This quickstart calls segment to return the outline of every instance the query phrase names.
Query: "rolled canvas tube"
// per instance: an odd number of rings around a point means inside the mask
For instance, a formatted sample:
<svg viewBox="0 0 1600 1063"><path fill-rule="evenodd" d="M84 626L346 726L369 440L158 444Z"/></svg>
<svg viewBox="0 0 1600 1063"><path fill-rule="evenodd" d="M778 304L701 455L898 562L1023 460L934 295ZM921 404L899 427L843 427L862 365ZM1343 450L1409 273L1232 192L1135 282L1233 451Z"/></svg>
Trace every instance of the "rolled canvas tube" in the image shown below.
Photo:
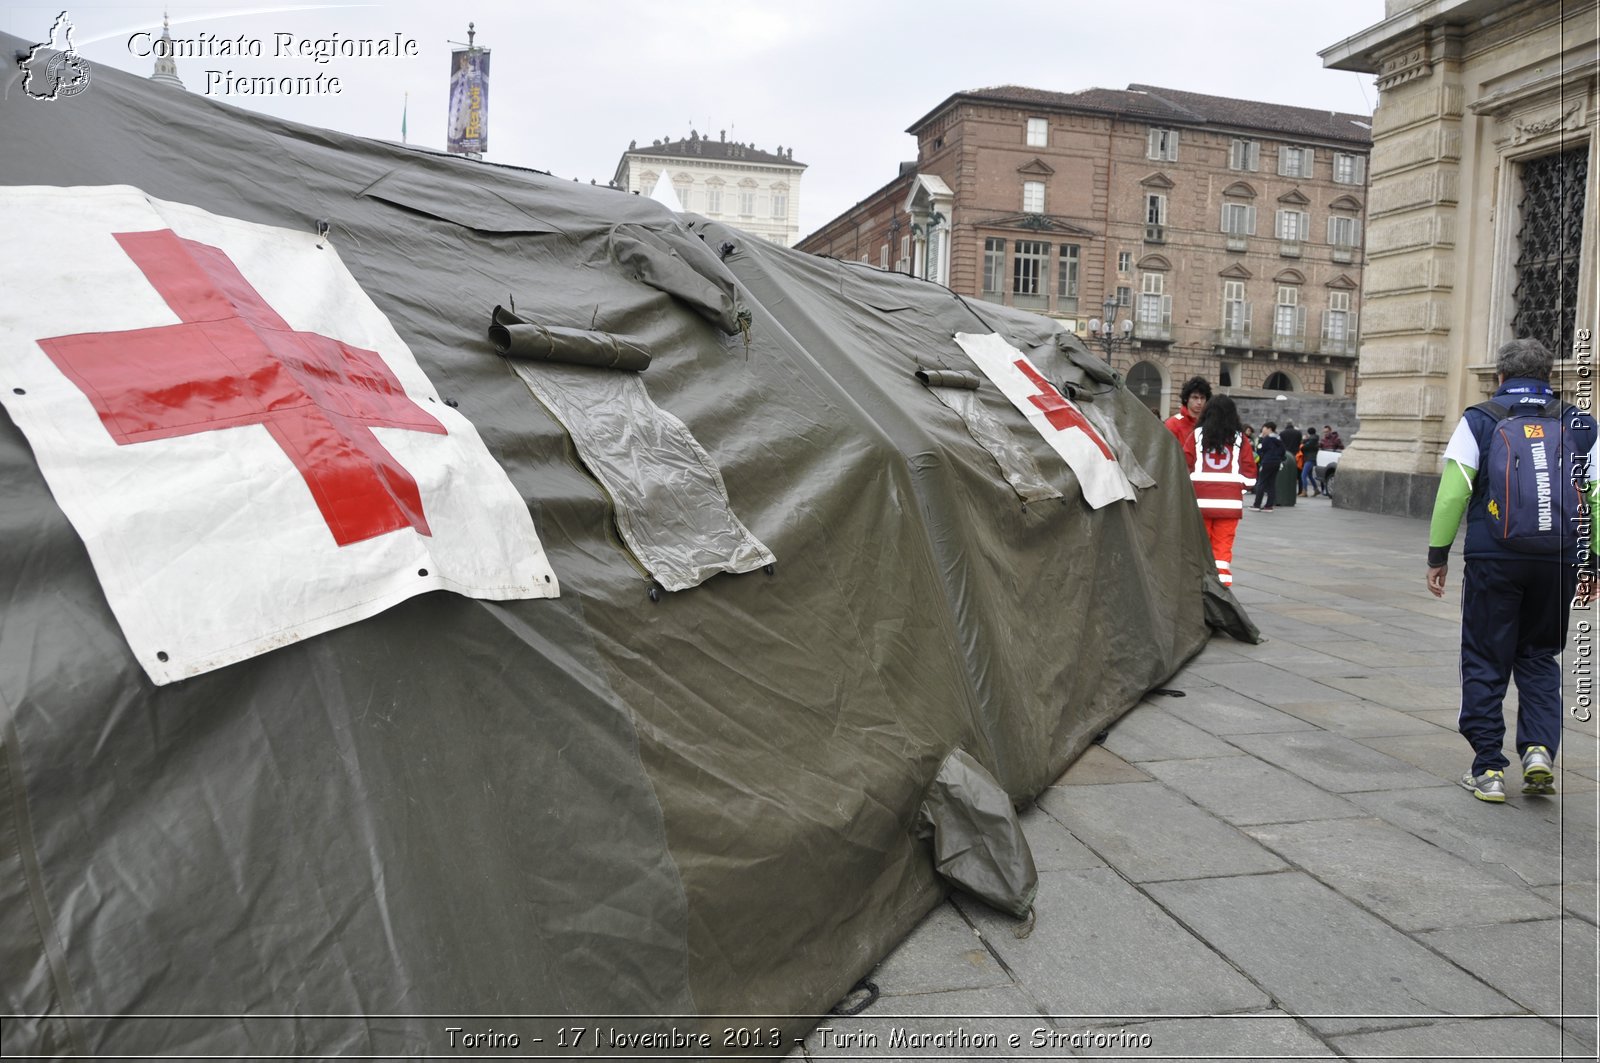
<svg viewBox="0 0 1600 1063"><path fill-rule="evenodd" d="M976 374L955 370L919 368L914 375L926 386L956 388L968 390L977 390L980 385L980 379Z"/></svg>
<svg viewBox="0 0 1600 1063"><path fill-rule="evenodd" d="M641 346L610 334L555 326L547 327L529 323L505 323L498 320L489 328L489 337L499 353L514 358L607 368L637 372L646 369L651 361L651 354Z"/></svg>

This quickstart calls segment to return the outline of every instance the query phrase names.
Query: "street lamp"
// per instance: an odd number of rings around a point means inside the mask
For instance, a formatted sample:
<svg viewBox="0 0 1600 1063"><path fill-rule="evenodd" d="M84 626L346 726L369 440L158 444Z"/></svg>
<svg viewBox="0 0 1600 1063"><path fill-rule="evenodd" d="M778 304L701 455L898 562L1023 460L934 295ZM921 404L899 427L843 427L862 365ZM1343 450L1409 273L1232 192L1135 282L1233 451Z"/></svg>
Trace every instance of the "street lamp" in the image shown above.
<svg viewBox="0 0 1600 1063"><path fill-rule="evenodd" d="M1130 319L1122 321L1119 328L1116 322L1116 318L1120 303L1114 294L1108 293L1102 305L1103 318L1091 318L1088 324L1091 336L1097 338L1108 361L1113 353L1130 341L1134 322Z"/></svg>

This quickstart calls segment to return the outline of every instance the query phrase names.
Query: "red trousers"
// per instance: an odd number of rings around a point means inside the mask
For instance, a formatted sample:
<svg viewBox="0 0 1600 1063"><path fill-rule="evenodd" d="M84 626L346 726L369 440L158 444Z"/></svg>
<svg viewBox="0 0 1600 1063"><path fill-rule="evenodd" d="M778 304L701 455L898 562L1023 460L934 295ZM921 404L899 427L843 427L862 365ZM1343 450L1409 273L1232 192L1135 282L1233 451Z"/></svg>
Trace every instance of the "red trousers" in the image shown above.
<svg viewBox="0 0 1600 1063"><path fill-rule="evenodd" d="M1220 582L1225 586L1231 586L1233 581L1231 566L1232 562L1233 546L1240 515L1232 514L1212 516L1208 514L1203 514L1205 524L1215 561Z"/></svg>

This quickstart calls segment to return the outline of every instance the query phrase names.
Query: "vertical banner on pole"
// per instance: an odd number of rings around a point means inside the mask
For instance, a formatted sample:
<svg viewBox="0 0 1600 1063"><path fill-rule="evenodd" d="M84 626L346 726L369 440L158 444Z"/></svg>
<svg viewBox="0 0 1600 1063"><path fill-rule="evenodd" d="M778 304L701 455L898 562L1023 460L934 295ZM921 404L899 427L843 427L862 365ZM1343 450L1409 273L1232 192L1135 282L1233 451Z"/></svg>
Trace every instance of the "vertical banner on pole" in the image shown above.
<svg viewBox="0 0 1600 1063"><path fill-rule="evenodd" d="M450 153L481 154L486 152L490 53L488 49L468 48L452 51L447 149Z"/></svg>

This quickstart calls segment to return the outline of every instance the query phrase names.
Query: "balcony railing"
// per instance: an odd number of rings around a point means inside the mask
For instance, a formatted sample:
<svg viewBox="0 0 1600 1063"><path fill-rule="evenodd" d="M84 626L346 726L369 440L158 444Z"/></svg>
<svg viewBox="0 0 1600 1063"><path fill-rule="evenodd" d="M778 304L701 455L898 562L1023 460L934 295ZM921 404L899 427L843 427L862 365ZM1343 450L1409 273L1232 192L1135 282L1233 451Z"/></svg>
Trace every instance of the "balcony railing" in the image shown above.
<svg viewBox="0 0 1600 1063"><path fill-rule="evenodd" d="M1337 338L1323 337L1320 344L1319 353L1330 356L1341 357L1354 357L1358 352L1358 340L1353 334Z"/></svg>
<svg viewBox="0 0 1600 1063"><path fill-rule="evenodd" d="M1338 263L1352 263L1355 258L1355 249L1348 246L1341 246L1337 245L1332 248L1331 255L1331 261Z"/></svg>
<svg viewBox="0 0 1600 1063"><path fill-rule="evenodd" d="M1284 240L1280 242L1280 256L1285 257L1296 258L1302 257L1302 243L1297 240Z"/></svg>
<svg viewBox="0 0 1600 1063"><path fill-rule="evenodd" d="M1252 346L1250 324L1246 322L1238 325L1226 325L1216 331L1214 343L1219 346L1230 348L1248 348Z"/></svg>
<svg viewBox="0 0 1600 1063"><path fill-rule="evenodd" d="M1145 230L1144 241L1148 243L1165 243L1165 225L1147 224Z"/></svg>
<svg viewBox="0 0 1600 1063"><path fill-rule="evenodd" d="M1302 353L1307 350L1306 337L1304 333L1274 333L1272 341L1272 348L1281 351Z"/></svg>
<svg viewBox="0 0 1600 1063"><path fill-rule="evenodd" d="M1245 252L1248 248L1248 239L1245 235L1228 234L1226 238L1226 249L1230 252Z"/></svg>

